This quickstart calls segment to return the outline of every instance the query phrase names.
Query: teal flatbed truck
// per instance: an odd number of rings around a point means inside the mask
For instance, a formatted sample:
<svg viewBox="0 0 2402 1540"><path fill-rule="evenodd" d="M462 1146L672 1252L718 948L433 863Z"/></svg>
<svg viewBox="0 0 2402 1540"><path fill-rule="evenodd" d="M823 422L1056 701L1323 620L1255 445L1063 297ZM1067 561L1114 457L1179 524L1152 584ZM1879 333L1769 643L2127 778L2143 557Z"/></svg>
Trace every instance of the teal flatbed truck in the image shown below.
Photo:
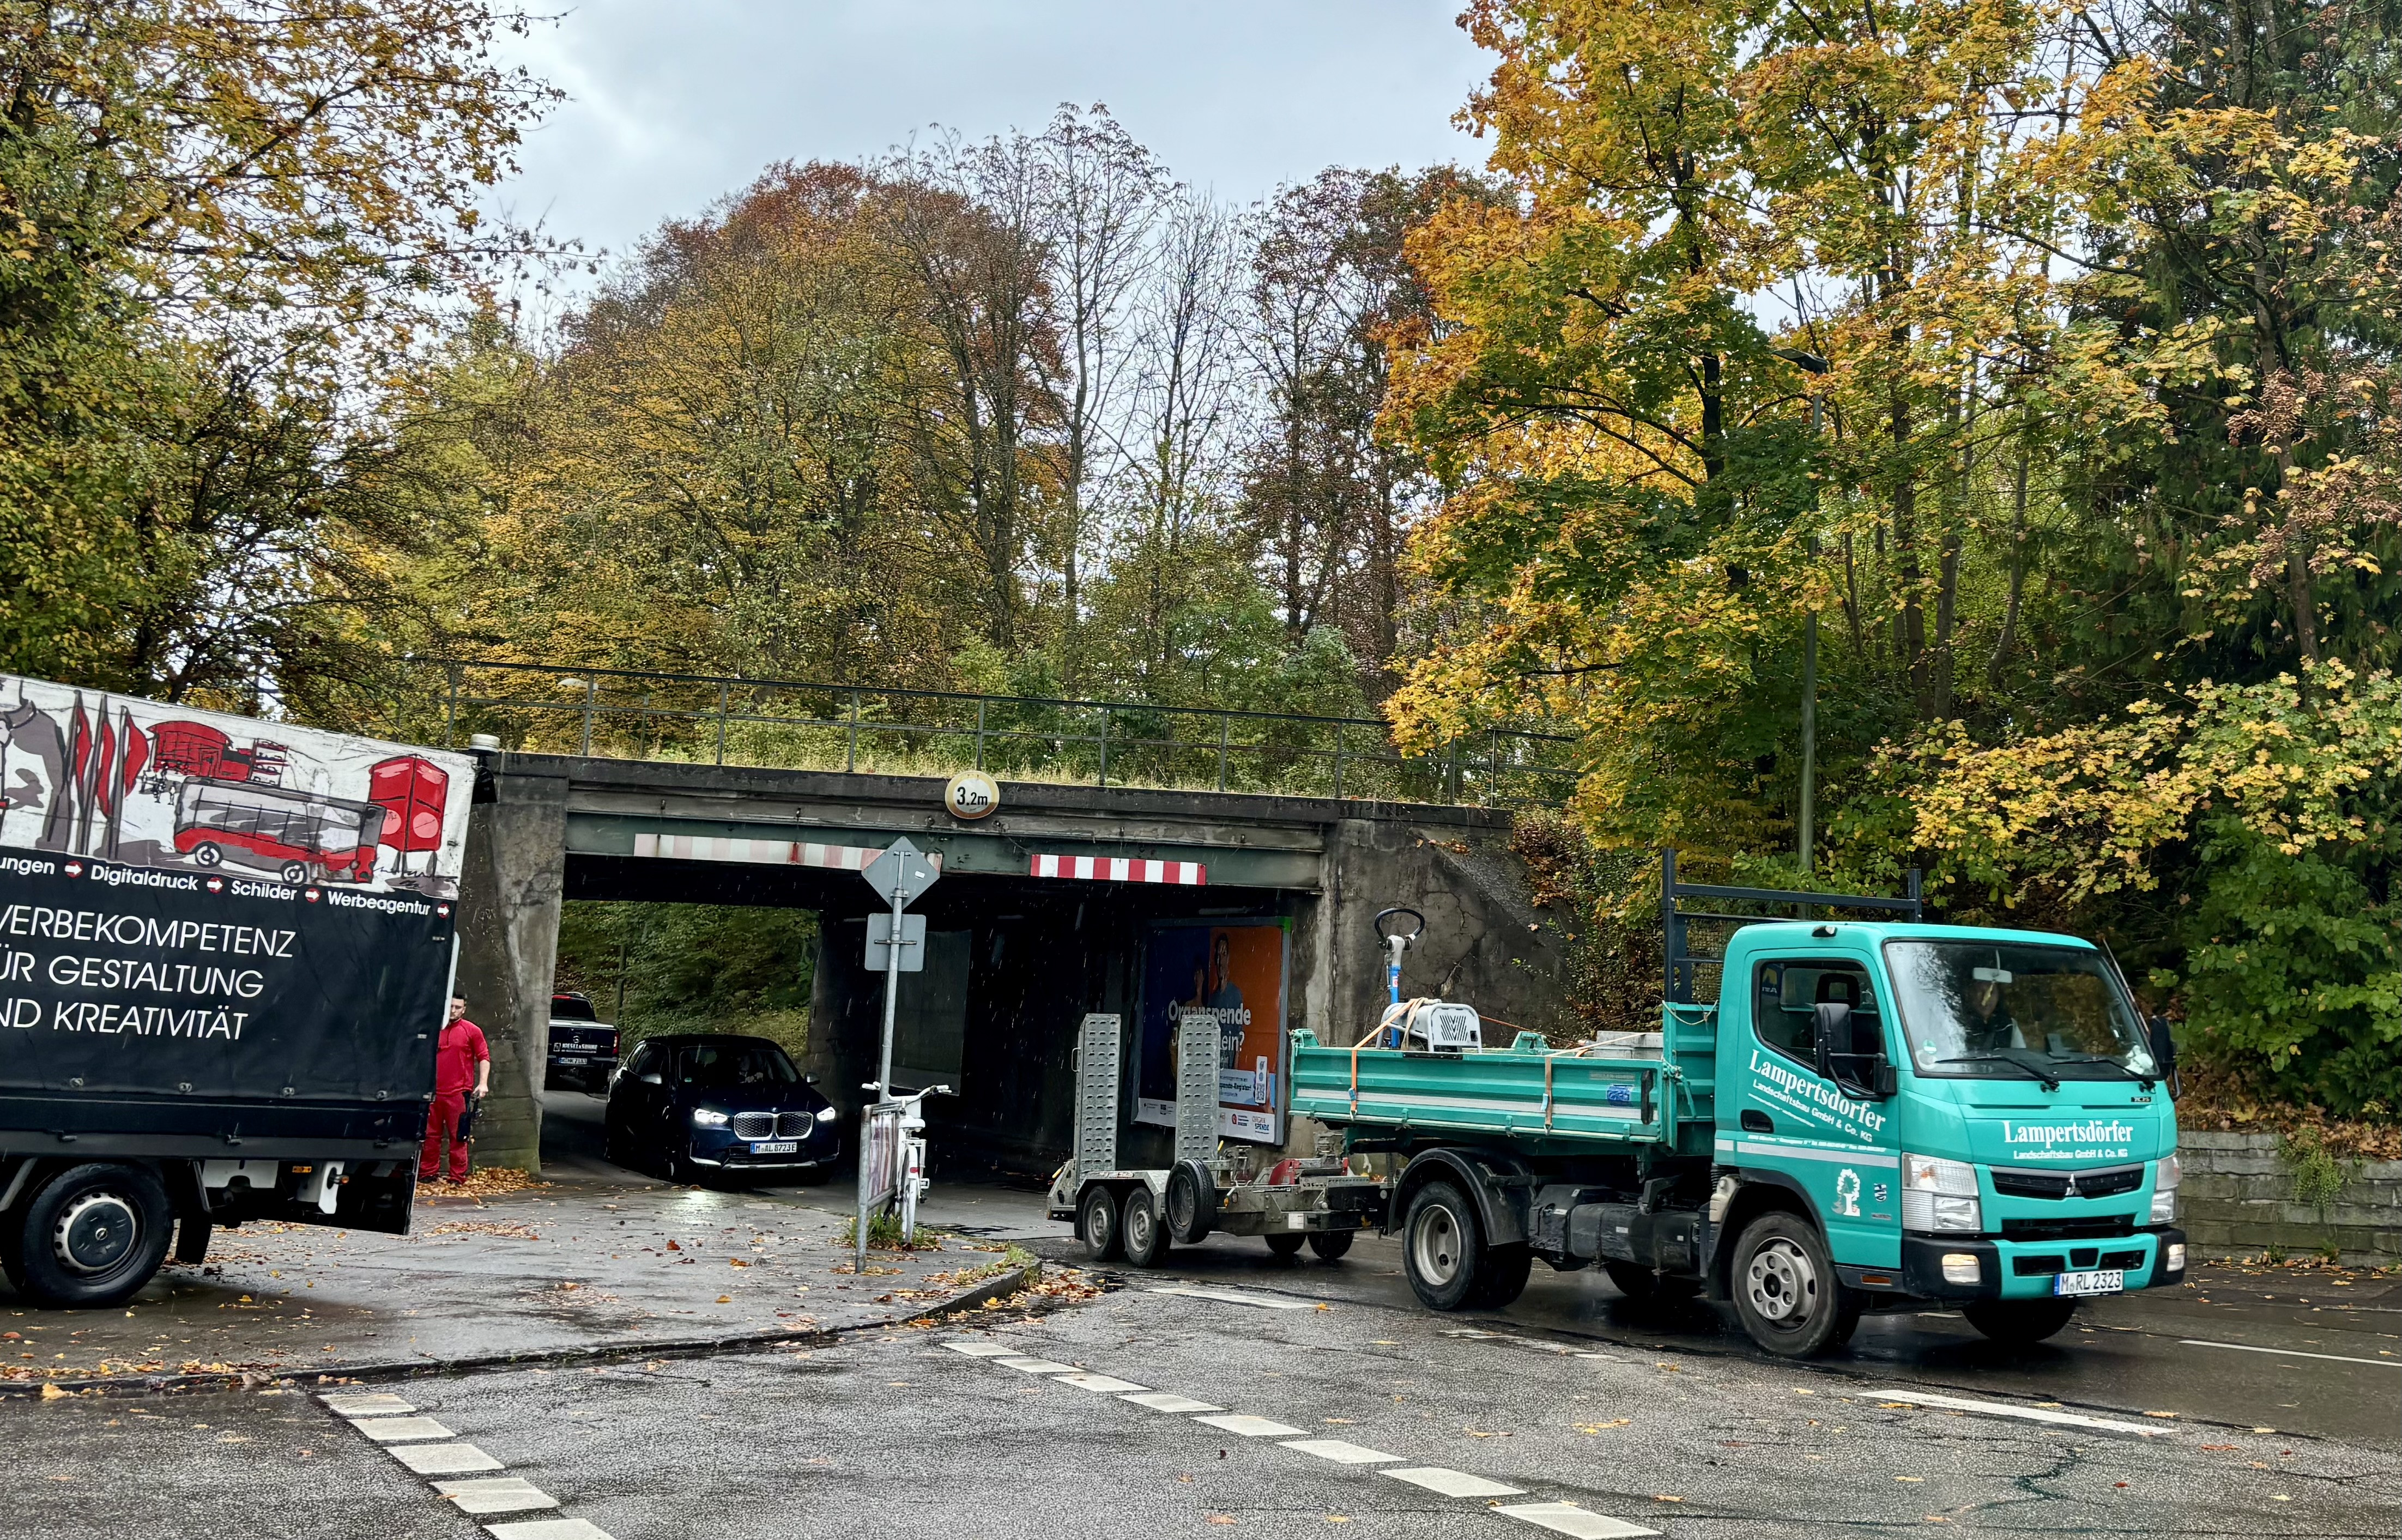
<svg viewBox="0 0 2402 1540"><path fill-rule="evenodd" d="M1846 1341L1865 1311L1955 1307L1995 1341L2035 1342L2060 1331L2082 1299L2182 1283L2187 1246L2175 1221L2174 1052L2164 1021L2145 1019L2107 951L2065 934L1926 924L1916 896L1886 899L1680 884L1672 854L1663 859L1664 994L1659 1032L1609 1034L1566 1051L1522 1031L1506 1047L1419 1048L1376 1033L1351 1047L1294 1034L1291 1108L1341 1131L1347 1155L1394 1158L1386 1229L1401 1233L1410 1286L1430 1309L1497 1308L1517 1298L1537 1258L1562 1271L1597 1265L1636 1298L1700 1294L1731 1304L1753 1340L1778 1355L1815 1356ZM1693 922L1732 926L1719 953L1698 954L1690 946ZM1689 907L1731 901L1794 909L1792 921ZM1714 1004L1693 998L1705 969L1719 975Z"/></svg>

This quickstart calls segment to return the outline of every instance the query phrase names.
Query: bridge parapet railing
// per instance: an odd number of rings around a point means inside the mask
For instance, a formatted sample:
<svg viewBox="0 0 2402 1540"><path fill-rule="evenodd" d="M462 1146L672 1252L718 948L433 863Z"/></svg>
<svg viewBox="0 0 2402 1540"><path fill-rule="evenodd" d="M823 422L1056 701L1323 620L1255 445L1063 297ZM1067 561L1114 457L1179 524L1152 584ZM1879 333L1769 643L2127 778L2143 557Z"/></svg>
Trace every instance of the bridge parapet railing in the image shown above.
<svg viewBox="0 0 2402 1540"><path fill-rule="evenodd" d="M393 734L455 747L487 733L513 750L752 766L945 776L973 767L1007 779L1507 806L1560 804L1575 784L1571 736L1519 727L1490 727L1421 756L1399 753L1383 721L1153 703L1093 701L514 662L425 660L415 670L421 684L393 703Z"/></svg>

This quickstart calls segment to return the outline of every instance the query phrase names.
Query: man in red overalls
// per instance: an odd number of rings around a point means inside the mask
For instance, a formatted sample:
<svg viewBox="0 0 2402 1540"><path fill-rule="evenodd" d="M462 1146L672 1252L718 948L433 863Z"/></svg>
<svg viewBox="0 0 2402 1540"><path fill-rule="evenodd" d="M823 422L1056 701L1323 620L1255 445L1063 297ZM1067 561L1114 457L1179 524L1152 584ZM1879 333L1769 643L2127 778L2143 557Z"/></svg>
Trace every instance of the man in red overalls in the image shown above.
<svg viewBox="0 0 2402 1540"><path fill-rule="evenodd" d="M465 1019L466 1000L456 996L449 1000L448 1021L439 1037L436 1056L436 1087L421 1152L419 1181L432 1183L443 1173L442 1146L449 1143L449 1181L462 1184L469 1172L469 1146L457 1134L469 1093L483 1099L489 1089L490 1053L485 1036L476 1024Z"/></svg>

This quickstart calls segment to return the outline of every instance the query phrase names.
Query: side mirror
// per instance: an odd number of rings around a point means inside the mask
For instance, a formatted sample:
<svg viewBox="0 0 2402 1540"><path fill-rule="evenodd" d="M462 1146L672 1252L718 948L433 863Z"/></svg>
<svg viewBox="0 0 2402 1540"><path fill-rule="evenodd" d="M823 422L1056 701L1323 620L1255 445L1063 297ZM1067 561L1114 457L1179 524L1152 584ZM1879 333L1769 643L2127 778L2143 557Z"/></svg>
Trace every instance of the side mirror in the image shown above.
<svg viewBox="0 0 2402 1540"><path fill-rule="evenodd" d="M2181 1091L2176 1066L2176 1050L2170 1024L2164 1016L2153 1015L2147 1022L2150 1049L2160 1075L2168 1083L2172 1099L2176 1099Z"/></svg>
<svg viewBox="0 0 2402 1540"><path fill-rule="evenodd" d="M654 1085L664 1085L663 1076L657 1072L651 1072L641 1075L640 1079L644 1083Z"/></svg>
<svg viewBox="0 0 2402 1540"><path fill-rule="evenodd" d="M1820 1076L1829 1079L1837 1079L1834 1059L1840 1042L1842 1052L1848 1052L1851 1039L1851 1006L1842 1001L1816 1004L1814 1009L1814 1043L1815 1067Z"/></svg>
<svg viewBox="0 0 2402 1540"><path fill-rule="evenodd" d="M806 1085L814 1085L818 1083L818 1077L813 1074L803 1074L802 1082Z"/></svg>

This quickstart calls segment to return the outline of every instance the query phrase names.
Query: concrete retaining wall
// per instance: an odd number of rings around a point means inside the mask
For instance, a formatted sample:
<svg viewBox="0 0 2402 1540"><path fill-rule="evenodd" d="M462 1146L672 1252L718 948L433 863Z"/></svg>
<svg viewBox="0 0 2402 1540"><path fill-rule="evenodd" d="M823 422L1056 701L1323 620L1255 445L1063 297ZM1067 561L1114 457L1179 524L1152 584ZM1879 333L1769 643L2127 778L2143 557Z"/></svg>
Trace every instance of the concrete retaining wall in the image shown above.
<svg viewBox="0 0 2402 1540"><path fill-rule="evenodd" d="M2347 1168L2352 1176L2326 1209L2324 1223L2317 1208L2295 1201L2293 1174L2271 1134L2185 1131L2178 1135L2184 1173L2179 1206L2180 1224L2201 1257L2256 1255L2276 1246L2290 1256L2306 1256L2332 1244L2345 1263L2366 1265L2402 1264L2402 1162L2365 1162Z"/></svg>

